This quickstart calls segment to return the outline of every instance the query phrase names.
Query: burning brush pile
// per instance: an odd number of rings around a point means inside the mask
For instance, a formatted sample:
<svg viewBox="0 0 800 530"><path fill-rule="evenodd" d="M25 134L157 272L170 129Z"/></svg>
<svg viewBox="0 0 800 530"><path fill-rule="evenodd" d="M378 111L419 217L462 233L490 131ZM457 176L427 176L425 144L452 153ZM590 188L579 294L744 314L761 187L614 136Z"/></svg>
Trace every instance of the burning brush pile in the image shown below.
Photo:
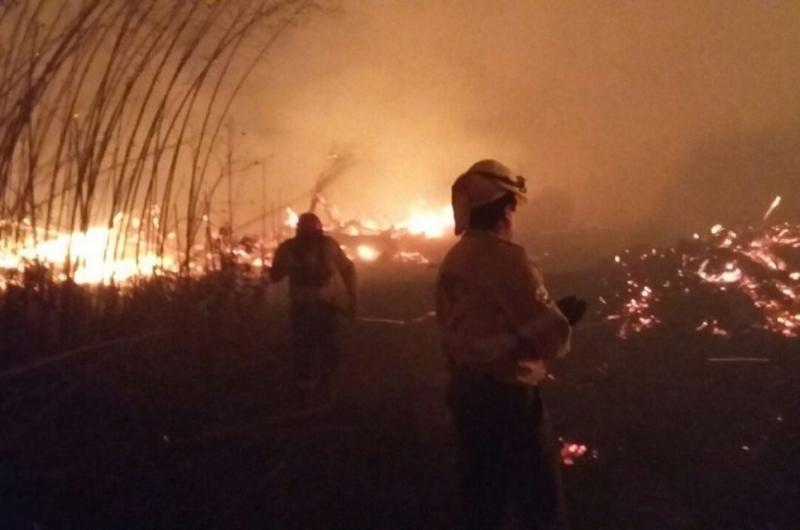
<svg viewBox="0 0 800 530"><path fill-rule="evenodd" d="M729 338L760 329L789 338L797 337L800 332L800 225L786 223L772 225L765 224L738 231L716 224L705 237L698 234L670 249L640 248L630 249L614 257L609 269L603 275L603 294L599 298L604 319L616 327L618 337L624 339L655 327L664 326L677 332L691 331ZM764 222L780 201L779 197L765 217Z"/></svg>
<svg viewBox="0 0 800 530"><path fill-rule="evenodd" d="M381 262L410 263L426 265L430 264L433 258L441 252L441 244L454 230L453 212L451 207L431 208L422 202L412 205L407 217L399 221L386 220L382 222L372 219L349 219L345 220L337 208L331 205L321 196L316 196L314 205L319 207L324 213L323 219L325 230L338 240L351 259L361 262ZM292 230L297 223L298 213L287 207L285 226Z"/></svg>

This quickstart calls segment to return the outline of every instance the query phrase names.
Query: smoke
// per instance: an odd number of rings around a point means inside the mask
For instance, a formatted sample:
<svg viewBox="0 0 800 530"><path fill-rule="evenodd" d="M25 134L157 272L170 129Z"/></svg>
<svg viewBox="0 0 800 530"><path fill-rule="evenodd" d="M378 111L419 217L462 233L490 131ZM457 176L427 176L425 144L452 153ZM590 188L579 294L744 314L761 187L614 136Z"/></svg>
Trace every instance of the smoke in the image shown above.
<svg viewBox="0 0 800 530"><path fill-rule="evenodd" d="M785 196L784 208L800 212L798 189L800 124L800 5L790 2L743 1L735 3L689 0L674 2L530 2L506 1L372 2L342 1L337 11L317 13L280 42L254 77L236 109L237 126L247 133L239 156L266 157L265 170L273 196L289 197L312 188L332 152L349 156L353 162L328 191L331 200L352 215L400 217L411 202L447 203L451 181L477 158L496 157L528 177L534 197L522 220L526 229L555 225L629 233L631 238L679 233L721 222L757 220L777 193ZM241 199L257 188L258 178L245 175L239 180Z"/></svg>

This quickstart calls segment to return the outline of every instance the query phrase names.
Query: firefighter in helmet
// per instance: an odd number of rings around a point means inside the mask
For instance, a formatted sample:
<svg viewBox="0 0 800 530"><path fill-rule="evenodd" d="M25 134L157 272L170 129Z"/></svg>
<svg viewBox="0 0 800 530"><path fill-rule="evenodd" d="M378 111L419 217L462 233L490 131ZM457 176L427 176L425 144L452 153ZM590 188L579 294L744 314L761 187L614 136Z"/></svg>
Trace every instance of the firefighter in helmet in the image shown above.
<svg viewBox="0 0 800 530"><path fill-rule="evenodd" d="M299 216L295 237L283 242L276 251L270 271L270 279L277 282L288 276L291 302L290 316L293 339L295 376L303 387L316 388L329 397L333 377L341 357L341 333L344 321L353 319L356 311L356 281L354 265L334 239L324 233L320 219L314 213L305 213Z"/></svg>
<svg viewBox="0 0 800 530"><path fill-rule="evenodd" d="M572 296L555 303L550 299L539 270L533 266L524 248L511 241L516 206L526 198L525 180L494 159L478 161L455 181L452 192L456 236L464 234L448 253L440 267L436 289L437 320L442 334L442 346L451 372L448 399L458 440L462 496L462 527L486 530L502 528L509 503L514 502L526 528L566 528L566 521L559 471L559 456L549 426L539 387L547 375L545 361L565 356L570 347L571 326L583 316L586 303Z"/></svg>

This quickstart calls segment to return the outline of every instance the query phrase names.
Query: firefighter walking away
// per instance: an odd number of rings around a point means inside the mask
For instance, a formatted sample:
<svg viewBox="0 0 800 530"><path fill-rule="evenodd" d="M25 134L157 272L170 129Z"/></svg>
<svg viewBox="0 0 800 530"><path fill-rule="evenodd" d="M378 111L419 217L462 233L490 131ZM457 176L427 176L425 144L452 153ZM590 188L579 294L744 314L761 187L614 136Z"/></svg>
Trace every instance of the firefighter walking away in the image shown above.
<svg viewBox="0 0 800 530"><path fill-rule="evenodd" d="M571 326L581 318L586 307L584 302L572 296L554 303L549 297L541 274L532 264L524 248L511 241L516 207L526 199L525 181L496 160L482 160L457 179L451 191L457 235L463 235L443 260L436 286L437 319L442 337L442 345L451 373L447 397L458 440L461 487L461 528L487 530L503 528L510 506L514 506L524 529L567 529L557 450L540 392L540 384L546 379L546 362L566 355L570 346Z"/></svg>
<svg viewBox="0 0 800 530"><path fill-rule="evenodd" d="M354 265L344 253L337 241L324 233L320 219L314 213L304 213L299 217L295 237L283 242L276 251L270 273L271 280L277 282L288 276L290 295L290 316L293 344L293 359L295 375L300 387L307 390L314 396L327 400L331 397L334 376L342 354L342 334L345 324L354 318L356 309L356 281Z"/></svg>

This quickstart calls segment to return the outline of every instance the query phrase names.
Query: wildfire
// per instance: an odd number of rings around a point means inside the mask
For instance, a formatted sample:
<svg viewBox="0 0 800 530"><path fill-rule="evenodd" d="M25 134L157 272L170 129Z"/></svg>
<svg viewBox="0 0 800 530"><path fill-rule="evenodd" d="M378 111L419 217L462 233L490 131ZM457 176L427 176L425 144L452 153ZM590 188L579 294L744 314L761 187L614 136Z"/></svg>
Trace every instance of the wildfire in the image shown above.
<svg viewBox="0 0 800 530"><path fill-rule="evenodd" d="M764 317L765 327L771 331L790 337L796 337L800 329L800 306L798 302L799 277L785 274L787 264L781 256L782 251L786 249L800 249L800 227L773 227L755 235L749 240L744 240L734 233L729 231L727 237L733 241L725 247L732 249L734 257L725 263L721 272L715 273L708 273L709 259L704 260L696 273L703 281L722 287L731 286L748 297ZM760 274L758 269L766 271L766 274Z"/></svg>
<svg viewBox="0 0 800 530"><path fill-rule="evenodd" d="M605 292L600 298L605 320L615 326L618 336L624 339L658 326L675 326L674 315L663 312L665 305L683 299L708 305L708 296L726 297L724 304L743 303L750 306L735 313L750 318L747 322L732 326L729 315L693 312L687 329L717 337L730 338L743 327L759 327L788 338L800 336L800 225L782 224L735 231L717 223L703 238L698 233L677 249L626 251L613 257L609 281L619 278L617 292ZM48 237L24 223L15 229L22 235L15 241L0 241L0 289L16 279L32 264L41 263L51 270L55 279L64 280L69 271L72 279L81 284L123 283L135 278L151 276L163 271L178 272L178 262L174 243L161 255L154 252L155 242L138 240L148 228L158 234L158 211L149 219L132 219L126 224L122 215L115 217L112 227L94 225L85 231L57 232ZM406 219L397 223L353 220L343 222L330 214L324 228L342 241L352 259L367 263L385 259L400 263L430 264L430 260L421 252L423 241L444 237L454 225L450 207L427 209L417 204ZM230 233L210 233L206 245L194 246L200 258L189 263L189 270L196 274L214 267L215 256L225 257L252 270L267 267L286 227L295 228L299 216L294 210L286 208L283 232L279 230L264 240L247 237L235 241ZM765 220L780 203L778 196L765 215ZM121 231L128 225L129 237Z"/></svg>
<svg viewBox="0 0 800 530"><path fill-rule="evenodd" d="M365 262L374 262L385 254L393 261L403 263L430 264L429 259L418 251L402 249L395 245L387 245L387 242L406 240L413 241L418 239L431 240L443 238L452 232L454 226L453 209L449 206L428 209L423 202L415 203L410 209L410 214L405 218L397 222L389 222L381 223L373 219L359 219L343 220L338 210L327 203L323 197L318 202L324 206L326 215L323 223L325 230L332 234L356 239L358 243L353 246L352 258ZM296 227L299 216L295 210L286 208L284 226L292 230Z"/></svg>
<svg viewBox="0 0 800 530"><path fill-rule="evenodd" d="M15 229L22 235L14 240L0 241L0 288L4 288L13 277L21 274L33 263L42 264L52 271L54 279L65 280L69 269L71 279L80 284L92 284L123 283L136 278L152 276L160 272L178 272L179 266L174 246L155 252L155 241L142 241L148 232L160 234L158 210L154 210L148 219L131 218L125 223L125 216L118 214L111 226L92 226L85 231L53 231L46 237L42 229L33 229L27 221L18 225L7 222L2 227ZM373 220L341 222L338 218L338 211L324 203L330 218L324 227L330 232L355 238L352 257L363 262L375 262L384 255L397 262L426 264L430 261L419 252L402 248L398 244L386 242L417 238L430 239L443 237L453 225L452 211L449 207L427 210L420 205L415 206L407 218L397 223L381 224ZM286 235L279 230L264 241L247 236L235 241L229 233L208 230L211 240L205 245L196 245L195 250L201 258L189 262L189 271L202 272L215 260L215 252L223 254L237 263L258 269L268 266L277 244ZM286 207L283 228L295 230L299 217L298 212ZM169 233L167 239L175 239L175 233ZM205 215L201 221L207 225L209 221ZM126 224L129 234L124 234Z"/></svg>
<svg viewBox="0 0 800 530"><path fill-rule="evenodd" d="M380 254L375 248L365 244L361 244L356 249L356 254L359 259L363 261L370 262L377 260L379 258Z"/></svg>
<svg viewBox="0 0 800 530"><path fill-rule="evenodd" d="M368 235L374 235L378 233L388 233L396 237L403 235L419 236L429 239L437 239L446 236L454 227L453 211L451 206L447 206L437 209L424 209L422 202L411 208L410 216L395 223L380 223L372 219L353 220L343 221L337 216L331 215L333 210L328 212L331 218L325 225L326 230L343 233L351 236ZM286 208L285 226L292 229L296 227L300 215L291 208Z"/></svg>
<svg viewBox="0 0 800 530"><path fill-rule="evenodd" d="M412 212L410 216L396 225L396 229L405 231L412 235L417 235L432 239L444 237L447 233L452 232L454 225L453 211L451 206L447 206L438 210L426 211L418 209Z"/></svg>
<svg viewBox="0 0 800 530"><path fill-rule="evenodd" d="M72 279L78 284L100 284L112 282L124 282L135 277L152 275L161 270L176 271L177 265L171 256L160 256L151 251L141 251L137 257L114 257L113 247L120 236L121 217L117 216L113 228L94 226L85 231L59 232L45 240L42 233L30 229L21 241L11 244L7 242L0 246L0 270L23 272L29 263L40 263L54 270L58 279L65 279L66 275L61 269L68 263L72 264ZM174 238L174 234L170 234L169 238Z"/></svg>
<svg viewBox="0 0 800 530"><path fill-rule="evenodd" d="M622 338L651 328L662 321L656 316L660 300L666 297L672 300L689 296L698 289L707 295L709 286L721 296L734 297L750 305L755 314L760 315L761 321L748 324L787 337L797 337L800 333L800 273L797 269L800 264L800 225L784 224L767 227L753 227L741 232L731 230L719 224L712 227L707 238L695 235L691 244L685 244L682 252L672 248L668 252L643 254L635 261L614 256L614 265L618 267L624 281L623 290L615 296L622 303L616 311L610 308L605 320L622 321L617 334ZM693 327L696 331L722 337L731 337L732 329L709 315ZM763 218L766 219L780 203L780 196L776 198Z"/></svg>

